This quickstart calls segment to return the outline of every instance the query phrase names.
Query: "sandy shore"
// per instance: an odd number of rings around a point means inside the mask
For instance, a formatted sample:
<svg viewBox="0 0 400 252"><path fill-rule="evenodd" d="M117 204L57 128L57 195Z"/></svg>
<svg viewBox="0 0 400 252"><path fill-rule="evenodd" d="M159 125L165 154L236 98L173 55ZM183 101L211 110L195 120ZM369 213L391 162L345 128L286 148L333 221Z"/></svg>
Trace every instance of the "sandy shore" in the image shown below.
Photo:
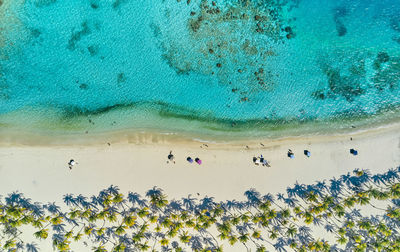
<svg viewBox="0 0 400 252"><path fill-rule="evenodd" d="M400 125L392 125L387 127L342 135L303 137L245 142L217 143L205 143L180 139L175 136L139 134L116 140L115 136L98 137L97 142L80 140L78 144L46 144L45 140L29 145L22 145L3 137L0 142L0 196L15 191L22 192L34 202L53 202L62 203L62 196L68 193L90 196L111 185L118 185L122 193L130 191L138 192L143 196L147 190L155 186L162 188L169 197L177 199L190 195L199 199L207 195L214 197L216 201L231 199L242 200L247 189L254 188L264 194L282 192L297 181L305 184L334 177L351 171L356 168L368 169L375 174L400 165ZM23 235L26 242L36 241L43 251L51 251L51 243L47 241L40 242L31 236L32 229ZM252 161L252 157L261 155L271 162L271 167L255 166ZM186 156L199 157L203 160L203 165L189 164L186 160ZM79 242L71 245L74 251L84 251L88 249ZM167 163L167 155L171 149L176 158L176 164ZM238 245L234 247L224 244L227 251L243 251L243 247ZM67 162L72 158L79 162L72 170L68 169ZM349 152L350 147L359 150L358 156L352 156ZM295 158L291 159L286 156L289 148L295 153ZM311 157L307 158L303 153L304 149L311 151Z"/></svg>
<svg viewBox="0 0 400 252"><path fill-rule="evenodd" d="M61 202L63 195L67 193L90 195L97 193L112 184L120 187L123 192L134 191L142 194L154 186L162 187L170 197L179 198L189 195L214 196L216 200L231 199L242 199L244 191L250 188L255 188L261 192L281 192L297 181L301 183L311 183L317 180L329 179L351 171L356 168L370 169L374 174L400 165L400 135L399 124L383 128L341 135L305 137L247 142L223 143L207 143L208 147L200 142L175 139L177 137L141 135L111 142L105 137L97 143L72 145L22 145L0 142L0 191L2 195L14 191L19 191L36 201L46 202L51 201ZM271 162L271 167L255 166L252 161L252 157L261 155ZM186 156L198 157L203 160L203 165L189 164L186 160ZM176 164L167 163L167 155L171 149L176 158ZM72 170L68 169L67 162L72 158L79 162ZM289 159L286 154L289 148L295 153L295 159ZM358 156L350 155L349 148L356 148L359 152ZM311 150L311 157L307 158L303 153L304 149Z"/></svg>

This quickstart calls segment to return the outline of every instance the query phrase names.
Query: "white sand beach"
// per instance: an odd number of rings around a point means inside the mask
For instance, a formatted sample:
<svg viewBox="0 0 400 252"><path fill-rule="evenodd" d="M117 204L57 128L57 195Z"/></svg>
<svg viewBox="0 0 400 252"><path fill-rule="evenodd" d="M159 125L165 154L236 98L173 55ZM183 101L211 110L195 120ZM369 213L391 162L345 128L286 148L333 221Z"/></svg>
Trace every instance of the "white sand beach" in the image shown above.
<svg viewBox="0 0 400 252"><path fill-rule="evenodd" d="M188 195L213 196L216 200L243 199L243 194L247 189L254 188L263 193L281 192L297 181L301 183L312 183L318 180L330 179L351 171L356 168L368 169L375 174L400 165L400 134L399 125L392 125L382 128L341 135L304 137L246 142L224 143L208 143L208 148L200 142L183 140L176 140L176 137L139 134L123 139L110 141L105 137L97 143L70 145L23 145L16 143L2 142L0 149L0 191L2 195L15 191L22 192L35 201L45 202L52 201L61 202L63 194L72 193L90 196L111 185L118 185L123 192L133 191L142 194L154 186L161 187L170 198L180 198ZM253 165L252 158L261 154L271 163L271 167ZM203 164L199 165L195 163L189 164L185 159L189 156L202 158ZM167 163L167 156L171 150L175 157L176 163ZM77 163L72 170L68 169L67 163L73 158ZM294 151L295 158L291 159L287 157L288 148ZM358 149L358 155L354 156L349 153L350 148ZM302 152L306 149L312 152L308 159Z"/></svg>
<svg viewBox="0 0 400 252"><path fill-rule="evenodd" d="M143 196L147 190L155 186L162 188L169 198L179 199L191 194L193 198L214 197L216 201L227 200L244 200L244 192L252 187L264 194L282 192L297 181L305 184L337 177L356 168L367 169L374 173L384 172L391 168L398 167L400 163L400 134L399 125L392 125L384 128L340 135L304 137L246 142L224 143L204 143L196 141L177 140L175 136L159 136L143 134L122 138L98 138L98 143L84 144L82 138L79 144L48 145L43 141L36 144L23 145L9 139L0 143L0 194L5 195L17 190L36 202L55 202L62 205L62 196L68 193L90 196L111 185L117 185L125 195L128 191L137 192ZM24 236L25 241L34 241L39 244L42 251L51 251L51 243L47 241L38 241L31 236L32 230L28 229ZM261 154L270 162L271 167L257 166L253 164L252 158ZM199 165L195 163L189 164L186 160L186 156L202 158L203 163ZM75 251L85 251L89 249L80 243L75 243L70 246ZM226 251L243 251L243 245L232 246L225 244ZM167 163L167 156L172 149L176 163ZM73 158L77 163L70 171L67 163ZM289 148L294 152L295 158L291 159L286 156ZM354 156L349 153L350 148L358 149L358 155ZM311 157L307 157L302 153L306 149L311 152Z"/></svg>

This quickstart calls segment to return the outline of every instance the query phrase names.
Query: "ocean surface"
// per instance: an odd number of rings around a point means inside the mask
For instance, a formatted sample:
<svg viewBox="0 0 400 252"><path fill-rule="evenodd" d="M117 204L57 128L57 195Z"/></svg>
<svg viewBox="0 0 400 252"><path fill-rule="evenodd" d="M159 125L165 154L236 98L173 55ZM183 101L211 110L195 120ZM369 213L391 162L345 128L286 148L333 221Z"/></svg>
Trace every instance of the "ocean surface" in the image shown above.
<svg viewBox="0 0 400 252"><path fill-rule="evenodd" d="M187 0L2 0L0 7L0 132L8 130L38 131L57 134L101 132L126 129L163 132L228 136L240 135L271 136L343 129L398 120L400 103L400 1L394 0Z"/></svg>

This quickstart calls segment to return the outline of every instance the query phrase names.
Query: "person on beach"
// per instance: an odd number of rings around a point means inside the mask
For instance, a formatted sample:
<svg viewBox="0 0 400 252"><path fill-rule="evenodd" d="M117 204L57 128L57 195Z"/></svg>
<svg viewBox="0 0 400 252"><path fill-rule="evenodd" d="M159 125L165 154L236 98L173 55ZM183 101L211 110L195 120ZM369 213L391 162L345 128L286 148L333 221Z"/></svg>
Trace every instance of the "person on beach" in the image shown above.
<svg viewBox="0 0 400 252"><path fill-rule="evenodd" d="M287 154L289 158L294 159L294 154L291 149L289 149Z"/></svg>
<svg viewBox="0 0 400 252"><path fill-rule="evenodd" d="M167 163L172 162L175 164L174 155L173 156L172 151L170 151L170 152L167 158L168 158L168 159Z"/></svg>
<svg viewBox="0 0 400 252"><path fill-rule="evenodd" d="M306 150L304 150L304 155L307 155L305 156L310 157L311 154L310 151Z"/></svg>
<svg viewBox="0 0 400 252"><path fill-rule="evenodd" d="M259 162L264 166L270 167L269 163L268 162L263 156L264 155L260 155L260 161Z"/></svg>
<svg viewBox="0 0 400 252"><path fill-rule="evenodd" d="M187 159L186 159L189 163L193 163L193 159L191 157L187 157Z"/></svg>
<svg viewBox="0 0 400 252"><path fill-rule="evenodd" d="M259 158L258 158L254 156L253 158L253 162L255 165L259 165L260 163L260 162Z"/></svg>
<svg viewBox="0 0 400 252"><path fill-rule="evenodd" d="M71 171L73 167L73 166L78 163L76 162L72 159L68 162L69 168Z"/></svg>
<svg viewBox="0 0 400 252"><path fill-rule="evenodd" d="M202 164L202 160L198 159L200 158L195 158L195 162L199 164L200 166Z"/></svg>
<svg viewBox="0 0 400 252"><path fill-rule="evenodd" d="M260 155L260 162L264 167L264 162L265 160L263 156L264 155Z"/></svg>

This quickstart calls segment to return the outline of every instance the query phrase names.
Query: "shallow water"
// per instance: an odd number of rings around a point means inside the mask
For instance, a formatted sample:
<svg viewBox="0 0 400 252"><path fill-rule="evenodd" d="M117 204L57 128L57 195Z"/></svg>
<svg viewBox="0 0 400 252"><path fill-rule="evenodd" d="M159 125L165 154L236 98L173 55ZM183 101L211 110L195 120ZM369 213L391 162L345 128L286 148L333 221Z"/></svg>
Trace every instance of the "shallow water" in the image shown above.
<svg viewBox="0 0 400 252"><path fill-rule="evenodd" d="M216 1L194 0L190 1L72 0L47 0L17 1L5 0L0 9L2 13L0 35L0 127L47 131L81 132L131 128L180 132L231 135L247 132L257 135L285 134L289 129L308 123L307 132L319 131L343 124L345 128L354 123L354 118L367 124L381 120L376 115L386 114L383 121L400 119L397 112L400 102L400 1L347 0L343 1L321 0L253 1L224 0Z"/></svg>

